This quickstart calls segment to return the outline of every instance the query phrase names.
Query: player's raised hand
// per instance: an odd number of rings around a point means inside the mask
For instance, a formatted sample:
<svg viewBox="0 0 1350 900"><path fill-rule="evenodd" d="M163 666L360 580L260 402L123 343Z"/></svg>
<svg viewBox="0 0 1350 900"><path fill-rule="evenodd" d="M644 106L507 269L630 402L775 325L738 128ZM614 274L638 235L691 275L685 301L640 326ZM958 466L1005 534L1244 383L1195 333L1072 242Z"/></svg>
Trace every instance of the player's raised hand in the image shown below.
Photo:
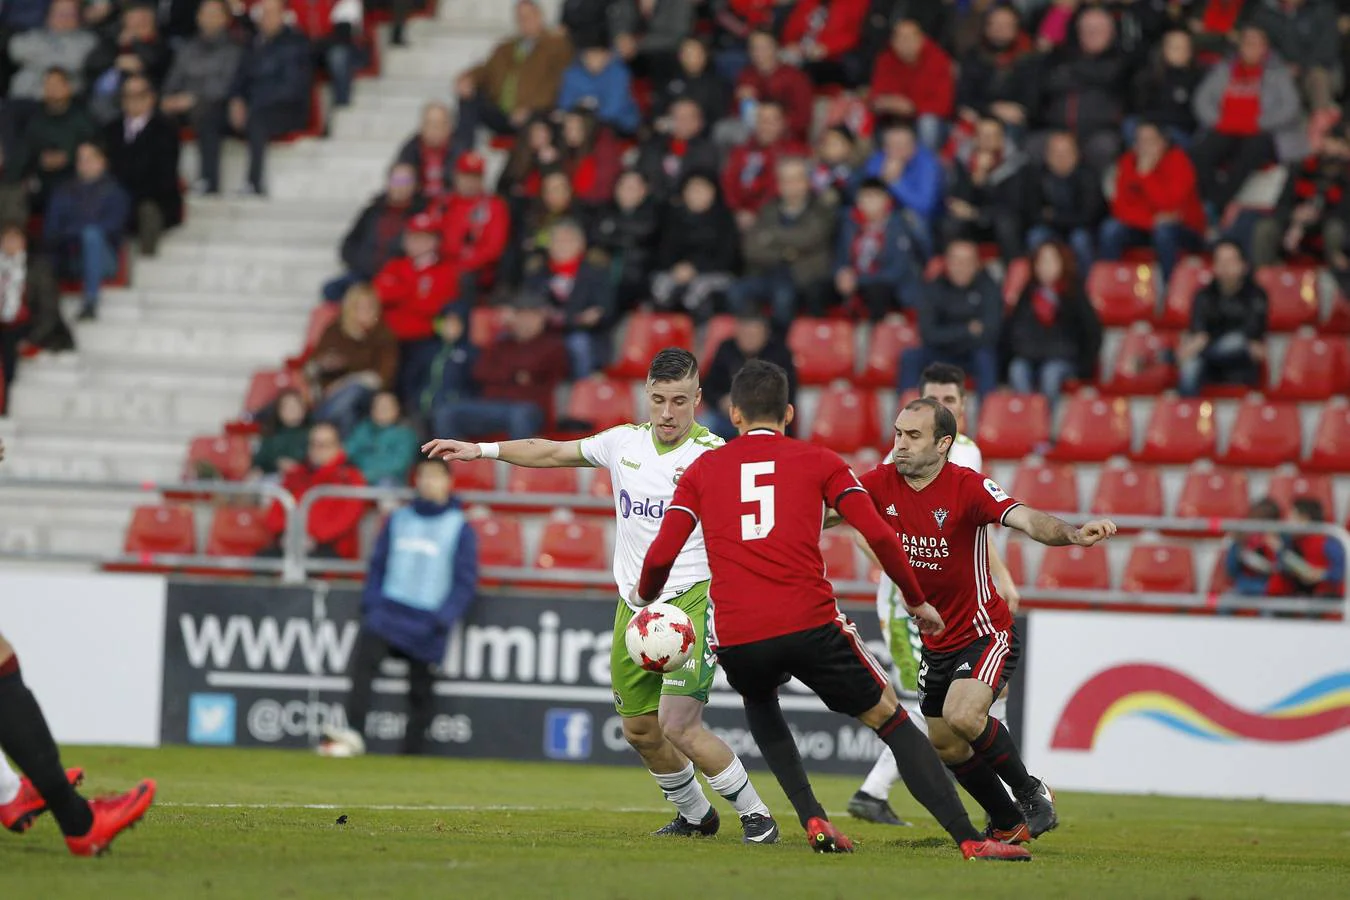
<svg viewBox="0 0 1350 900"><path fill-rule="evenodd" d="M446 439L434 439L424 444L421 449L424 454L433 459L441 459L447 461L468 461L481 458L482 453L478 445L472 442L466 442L448 438Z"/></svg>
<svg viewBox="0 0 1350 900"><path fill-rule="evenodd" d="M1117 527L1114 522L1108 519L1100 519L1087 522L1077 531L1074 543L1080 546L1089 547L1114 535L1117 531Z"/></svg>
<svg viewBox="0 0 1350 900"><path fill-rule="evenodd" d="M935 636L942 633L945 629L945 624L941 616L931 603L926 602L916 607L906 607L909 614L918 624L918 628L921 633Z"/></svg>

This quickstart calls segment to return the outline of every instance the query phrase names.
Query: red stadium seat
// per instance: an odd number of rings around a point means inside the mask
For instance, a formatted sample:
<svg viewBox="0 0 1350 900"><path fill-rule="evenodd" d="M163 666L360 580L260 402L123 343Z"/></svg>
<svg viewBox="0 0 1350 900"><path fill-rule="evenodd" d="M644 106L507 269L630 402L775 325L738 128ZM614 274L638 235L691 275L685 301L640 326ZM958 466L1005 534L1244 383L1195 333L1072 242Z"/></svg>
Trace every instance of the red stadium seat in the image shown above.
<svg viewBox="0 0 1350 900"><path fill-rule="evenodd" d="M251 444L248 438L242 435L195 437L190 444L184 467L184 480L217 479L229 481L238 481L243 479L251 468L252 460Z"/></svg>
<svg viewBox="0 0 1350 900"><path fill-rule="evenodd" d="M1153 317L1157 299L1153 268L1150 264L1119 261L1098 261L1091 268L1087 282L1088 296L1105 326L1127 326Z"/></svg>
<svg viewBox="0 0 1350 900"><path fill-rule="evenodd" d="M1336 398L1323 408L1314 436L1309 455L1303 468L1325 472L1350 472L1350 406L1344 398Z"/></svg>
<svg viewBox="0 0 1350 900"><path fill-rule="evenodd" d="M1188 257L1176 266L1168 282L1162 310L1156 321L1160 328L1176 330L1184 330L1189 327L1195 294L1212 280L1212 272L1204 261L1195 257Z"/></svg>
<svg viewBox="0 0 1350 900"><path fill-rule="evenodd" d="M1167 464L1180 464L1214 456L1216 445L1216 427L1213 402L1203 400L1163 396L1156 401L1145 433L1143 447L1136 456L1142 461Z"/></svg>
<svg viewBox="0 0 1350 900"><path fill-rule="evenodd" d="M614 495L612 480L608 470L601 468L595 468L592 472L586 494L591 497L612 500Z"/></svg>
<svg viewBox="0 0 1350 900"><path fill-rule="evenodd" d="M636 416L636 406L630 382L613 380L602 376L578 380L572 386L565 414L566 418L582 423L590 423L590 431L597 432L619 425L633 422Z"/></svg>
<svg viewBox="0 0 1350 900"><path fill-rule="evenodd" d="M1128 331L1116 354L1109 381L1101 387L1103 391L1114 394L1137 395L1153 395L1176 385L1177 378L1176 368L1162 359L1163 352L1175 347L1177 340L1175 333L1153 331L1148 325L1139 323Z"/></svg>
<svg viewBox="0 0 1350 900"><path fill-rule="evenodd" d="M1122 579L1122 589L1126 591L1150 593L1193 593L1196 589L1194 562L1190 548L1183 544L1139 544L1132 548Z"/></svg>
<svg viewBox="0 0 1350 900"><path fill-rule="evenodd" d="M1025 257L1019 257L1014 259L1008 264L1003 283L1003 295L1005 308L1009 310L1014 306L1031 278L1031 268L1029 260Z"/></svg>
<svg viewBox="0 0 1350 900"><path fill-rule="evenodd" d="M645 379L652 358L662 349L669 347L681 347L692 351L694 335L692 321L686 315L669 313L637 312L628 317L628 325L619 343L619 357L610 368L610 374L618 378Z"/></svg>
<svg viewBox="0 0 1350 900"><path fill-rule="evenodd" d="M472 345L481 349L490 346L497 335L504 330L511 313L510 307L499 305L476 306L470 311L468 326L469 340Z"/></svg>
<svg viewBox="0 0 1350 900"><path fill-rule="evenodd" d="M1187 473L1175 511L1177 518L1242 518L1246 516L1250 502L1250 491L1247 475L1243 469L1217 469L1207 464L1201 464Z"/></svg>
<svg viewBox="0 0 1350 900"><path fill-rule="evenodd" d="M1299 459L1302 454L1301 426L1297 406L1291 403L1271 403L1259 397L1248 397L1239 405L1237 418L1231 432L1227 449L1220 460L1227 465L1267 468Z"/></svg>
<svg viewBox="0 0 1350 900"><path fill-rule="evenodd" d="M1099 475L1096 492L1090 507L1092 515L1109 516L1141 516L1160 517L1164 515L1164 499L1161 478L1157 470L1151 466L1126 463L1104 466Z"/></svg>
<svg viewBox="0 0 1350 900"><path fill-rule="evenodd" d="M1285 356L1278 386L1273 393L1286 400L1324 400L1336 393L1345 393L1350 387L1350 365L1345 338L1323 337L1305 329L1290 340Z"/></svg>
<svg viewBox="0 0 1350 900"><path fill-rule="evenodd" d="M706 324L699 359L701 376L706 376L718 349L723 342L734 335L736 323L735 315L718 315L711 318Z"/></svg>
<svg viewBox="0 0 1350 900"><path fill-rule="evenodd" d="M196 552L195 522L192 507L179 505L143 505L135 508L125 537L124 552L130 554L175 554L190 555Z"/></svg>
<svg viewBox="0 0 1350 900"><path fill-rule="evenodd" d="M1043 554L1039 573L1036 582L1038 588L1050 590L1108 590L1110 586L1110 576L1107 554L1103 548L1087 548L1071 546L1062 548L1047 548Z"/></svg>
<svg viewBox="0 0 1350 900"><path fill-rule="evenodd" d="M1025 587L1028 583L1026 579L1026 567L1022 542L1018 540L1009 539L1002 551L1002 558L1008 569L1011 578L1014 584L1019 587Z"/></svg>
<svg viewBox="0 0 1350 900"><path fill-rule="evenodd" d="M792 323L787 338L800 383L806 384L827 384L839 378L851 378L854 372L855 356L853 322L843 319L798 318Z"/></svg>
<svg viewBox="0 0 1350 900"><path fill-rule="evenodd" d="M833 581L851 581L859 579L859 569L854 543L849 532L836 530L822 532L820 546L825 565L827 577Z"/></svg>
<svg viewBox="0 0 1350 900"><path fill-rule="evenodd" d="M1017 459L1027 455L1048 442L1050 437L1050 417L1048 401L1042 394L1019 395L1004 390L988 394L980 403L977 441L985 459Z"/></svg>
<svg viewBox="0 0 1350 900"><path fill-rule="evenodd" d="M611 568L603 526L596 522L578 521L550 521L544 528L536 564L541 569L566 569L605 570Z"/></svg>
<svg viewBox="0 0 1350 900"><path fill-rule="evenodd" d="M1288 510L1293 500L1301 498L1311 498L1320 502L1328 521L1337 521L1332 478L1326 474L1307 474L1299 472L1291 466L1282 468L1272 475L1267 487L1266 495L1276 502L1283 510Z"/></svg>
<svg viewBox="0 0 1350 900"><path fill-rule="evenodd" d="M520 519L506 515L492 515L483 518L471 519L471 524L477 534L479 563L483 567L506 567L519 568L524 566L524 552L522 530Z"/></svg>
<svg viewBox="0 0 1350 900"><path fill-rule="evenodd" d="M1100 461L1116 455L1128 454L1131 448L1132 428L1128 401L1122 397L1104 398L1091 391L1082 391L1066 399L1057 442L1047 455L1052 459L1070 461Z"/></svg>
<svg viewBox="0 0 1350 900"><path fill-rule="evenodd" d="M1229 546L1225 544L1216 556L1208 584L1208 593L1213 596L1229 593L1233 585L1226 566L1226 558Z"/></svg>
<svg viewBox="0 0 1350 900"><path fill-rule="evenodd" d="M882 321L872 325L861 374L856 380L859 385L868 387L893 389L897 383L899 358L903 352L920 344L920 338L916 327L907 319L898 319L893 321Z"/></svg>
<svg viewBox="0 0 1350 900"><path fill-rule="evenodd" d="M1012 495L1024 503L1038 509L1060 513L1076 513L1079 508L1079 497L1074 467L1064 463L1046 463L1034 458L1022 462L1013 478Z"/></svg>
<svg viewBox="0 0 1350 900"><path fill-rule="evenodd" d="M341 304L322 302L312 309L309 317L304 347L305 355L312 351L330 325L339 319L341 314Z"/></svg>
<svg viewBox="0 0 1350 900"><path fill-rule="evenodd" d="M1317 269L1307 266L1265 266L1255 272L1254 279L1268 294L1268 328L1273 331L1290 331L1316 322L1320 308Z"/></svg>
<svg viewBox="0 0 1350 900"><path fill-rule="evenodd" d="M499 464L489 460L475 460L468 462L457 462L452 464L451 470L454 480L454 486L457 491L497 491L497 474L500 468Z"/></svg>
<svg viewBox="0 0 1350 900"><path fill-rule="evenodd" d="M217 509L211 521L205 553L211 556L228 556L253 557L273 542L273 534L264 526L266 509L255 507L225 506Z"/></svg>
<svg viewBox="0 0 1350 900"><path fill-rule="evenodd" d="M880 464L885 454L875 447L864 447L853 453L844 455L845 459L856 474L860 475L873 469Z"/></svg>
<svg viewBox="0 0 1350 900"><path fill-rule="evenodd" d="M576 494L579 490L579 476L576 468L526 468L512 466L508 471L507 492L514 495L529 494Z"/></svg>
<svg viewBox="0 0 1350 900"><path fill-rule="evenodd" d="M873 393L842 383L825 388L821 393L811 426L810 441L827 446L839 453L853 453L865 447L878 447L881 439Z"/></svg>
<svg viewBox="0 0 1350 900"><path fill-rule="evenodd" d="M282 391L302 388L303 381L298 372L292 369L258 370L252 377L243 406L244 412L248 414L254 414L271 404Z"/></svg>

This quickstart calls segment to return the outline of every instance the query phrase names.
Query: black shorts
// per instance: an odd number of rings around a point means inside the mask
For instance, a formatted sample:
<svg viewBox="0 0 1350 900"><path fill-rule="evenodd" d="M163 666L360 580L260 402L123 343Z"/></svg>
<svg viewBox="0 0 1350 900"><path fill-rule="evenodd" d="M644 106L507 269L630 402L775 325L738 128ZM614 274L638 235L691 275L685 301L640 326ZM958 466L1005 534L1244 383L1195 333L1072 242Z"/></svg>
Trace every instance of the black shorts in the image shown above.
<svg viewBox="0 0 1350 900"><path fill-rule="evenodd" d="M1020 658L1021 645L1016 627L978 638L964 648L943 653L935 653L924 647L918 682L921 713L927 718L942 718L945 702L951 683L959 679L974 678L989 686L996 698L1015 672Z"/></svg>
<svg viewBox="0 0 1350 900"><path fill-rule="evenodd" d="M718 658L731 686L748 702L769 702L775 698L778 687L793 676L809 688L832 710L854 718L876 706L889 682L888 672L866 647L852 622L842 615L830 624L757 642L718 649Z"/></svg>

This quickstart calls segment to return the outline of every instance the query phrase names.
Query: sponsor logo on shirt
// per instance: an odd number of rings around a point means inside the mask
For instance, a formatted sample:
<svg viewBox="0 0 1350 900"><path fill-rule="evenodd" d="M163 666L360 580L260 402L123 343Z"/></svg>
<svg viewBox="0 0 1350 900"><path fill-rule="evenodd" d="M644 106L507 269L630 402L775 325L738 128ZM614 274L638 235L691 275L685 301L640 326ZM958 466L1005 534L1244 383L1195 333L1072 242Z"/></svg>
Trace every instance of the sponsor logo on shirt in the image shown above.
<svg viewBox="0 0 1350 900"><path fill-rule="evenodd" d="M898 517L898 513L896 508L894 504L889 504L885 511L887 516Z"/></svg>
<svg viewBox="0 0 1350 900"><path fill-rule="evenodd" d="M641 464L630 460L625 457L620 457L620 464L634 470L640 470Z"/></svg>
<svg viewBox="0 0 1350 900"><path fill-rule="evenodd" d="M944 508L939 508L932 511L937 525L940 531L944 526L944 524L949 515L949 511Z"/></svg>
<svg viewBox="0 0 1350 900"><path fill-rule="evenodd" d="M911 566L915 568L942 572L943 565L938 561L950 557L950 549L946 538L901 533L900 536L904 549L909 557Z"/></svg>
<svg viewBox="0 0 1350 900"><path fill-rule="evenodd" d="M983 483L984 488L996 502L1003 502L1009 499L1008 496L1000 486L991 479L986 478Z"/></svg>
<svg viewBox="0 0 1350 900"><path fill-rule="evenodd" d="M632 516L653 519L662 519L666 510L665 501L630 495L626 490L621 490L619 496L620 515L626 520Z"/></svg>

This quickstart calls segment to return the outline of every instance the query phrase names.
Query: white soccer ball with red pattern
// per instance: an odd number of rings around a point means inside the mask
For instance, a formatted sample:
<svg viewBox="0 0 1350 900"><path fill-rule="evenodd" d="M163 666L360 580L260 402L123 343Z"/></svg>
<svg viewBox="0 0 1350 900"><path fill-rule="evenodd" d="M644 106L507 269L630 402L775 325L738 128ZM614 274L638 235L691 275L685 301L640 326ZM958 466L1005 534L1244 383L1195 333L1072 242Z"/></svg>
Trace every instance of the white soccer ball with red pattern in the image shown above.
<svg viewBox="0 0 1350 900"><path fill-rule="evenodd" d="M692 619L682 609L667 603L656 603L637 612L625 630L625 644L630 658L640 667L649 671L665 673L675 671L683 667L695 650L697 635Z"/></svg>

